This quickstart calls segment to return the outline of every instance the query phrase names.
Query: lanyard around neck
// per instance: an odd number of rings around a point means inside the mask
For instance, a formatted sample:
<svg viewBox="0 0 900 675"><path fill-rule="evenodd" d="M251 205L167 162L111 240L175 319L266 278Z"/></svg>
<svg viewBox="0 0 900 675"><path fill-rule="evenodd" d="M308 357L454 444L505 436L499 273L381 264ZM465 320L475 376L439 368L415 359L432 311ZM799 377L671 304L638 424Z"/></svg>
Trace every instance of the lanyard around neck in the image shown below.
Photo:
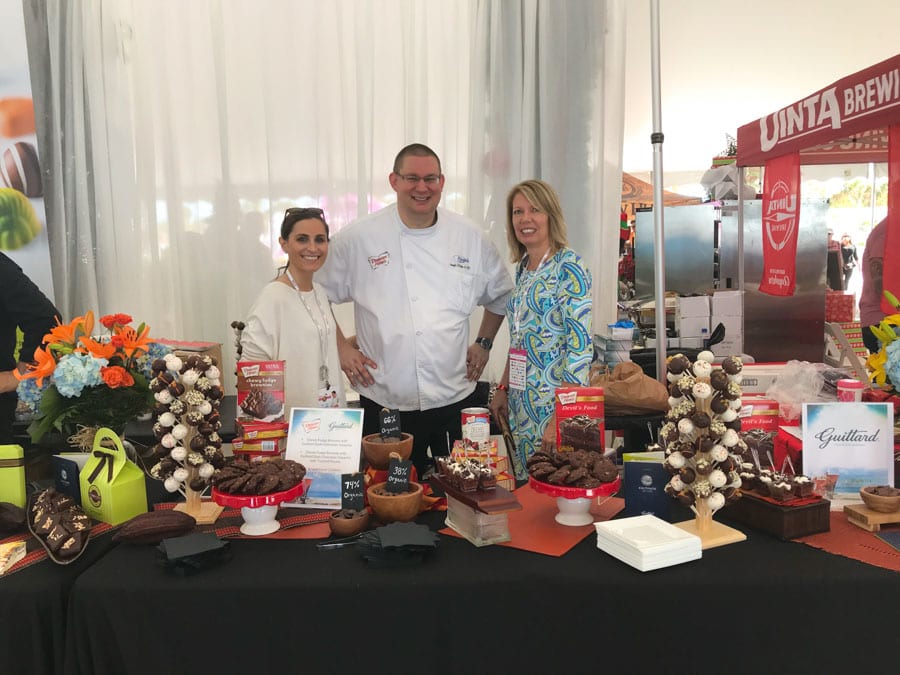
<svg viewBox="0 0 900 675"><path fill-rule="evenodd" d="M313 323L316 329L318 338L320 355L319 372L319 377L321 381L327 388L329 385L328 378L327 355L328 326L327 320L318 295L313 287L312 293L315 300L319 315L317 318L305 297L288 268L286 271L286 275L291 285L297 293L300 300Z"/></svg>

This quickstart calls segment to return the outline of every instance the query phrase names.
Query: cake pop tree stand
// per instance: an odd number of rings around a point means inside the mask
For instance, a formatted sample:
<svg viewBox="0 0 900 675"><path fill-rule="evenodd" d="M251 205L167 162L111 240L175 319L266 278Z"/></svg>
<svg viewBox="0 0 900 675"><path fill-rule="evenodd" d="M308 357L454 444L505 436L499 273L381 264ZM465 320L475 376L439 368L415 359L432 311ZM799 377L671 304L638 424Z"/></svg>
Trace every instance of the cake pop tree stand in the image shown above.
<svg viewBox="0 0 900 675"><path fill-rule="evenodd" d="M675 524L678 528L697 536L701 539L701 549L703 550L746 540L746 535L740 531L717 522L713 518L713 512L705 502L705 500L701 500L692 508L696 514L693 520L685 521Z"/></svg>
<svg viewBox="0 0 900 675"><path fill-rule="evenodd" d="M214 524L224 509L224 506L211 501L205 501L201 500L201 493L194 490L189 487L185 487L185 502L177 504L174 508L174 510L183 512L193 517L198 524Z"/></svg>
<svg viewBox="0 0 900 675"><path fill-rule="evenodd" d="M555 485L543 482L530 478L531 488L536 492L556 497L558 512L555 516L556 522L568 526L578 526L589 525L594 522L594 517L590 512L590 507L595 497L614 495L622 485L619 478L612 482L602 484L595 488L579 488Z"/></svg>

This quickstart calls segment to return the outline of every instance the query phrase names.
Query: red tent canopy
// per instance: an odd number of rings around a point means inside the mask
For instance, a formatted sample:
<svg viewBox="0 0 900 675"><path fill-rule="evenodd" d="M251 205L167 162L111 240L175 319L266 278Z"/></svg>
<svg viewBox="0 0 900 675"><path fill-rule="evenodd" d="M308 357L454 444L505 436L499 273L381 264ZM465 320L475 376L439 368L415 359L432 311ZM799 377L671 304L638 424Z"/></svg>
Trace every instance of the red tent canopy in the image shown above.
<svg viewBox="0 0 900 675"><path fill-rule="evenodd" d="M888 199L888 223L885 245L883 286L900 298L900 266L895 262L900 248L900 53L881 62L837 81L803 99L738 129L737 142L737 165L742 166L761 166L771 160L797 152L801 163L812 164L866 162L887 162L889 176ZM894 310L884 298L881 306L884 313Z"/></svg>
<svg viewBox="0 0 900 675"><path fill-rule="evenodd" d="M739 128L737 136L737 165L742 166L763 166L765 160L800 150L801 163L812 164L887 162L887 128L893 124L900 124L900 54L884 61L839 80L801 100Z"/></svg>

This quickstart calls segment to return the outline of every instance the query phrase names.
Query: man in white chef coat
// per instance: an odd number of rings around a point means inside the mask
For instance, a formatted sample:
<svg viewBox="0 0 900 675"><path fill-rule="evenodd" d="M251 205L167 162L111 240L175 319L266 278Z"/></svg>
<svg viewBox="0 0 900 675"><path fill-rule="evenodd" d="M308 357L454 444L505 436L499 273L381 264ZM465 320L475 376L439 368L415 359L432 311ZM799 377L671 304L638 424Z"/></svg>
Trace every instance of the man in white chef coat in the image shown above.
<svg viewBox="0 0 900 675"><path fill-rule="evenodd" d="M354 302L356 344L338 335L341 367L360 394L364 415L364 433L378 433L380 408L400 409L401 428L414 436L413 461L421 477L431 463L426 452L430 446L432 457L447 454L453 442L461 437L461 409L484 403L475 399L475 389L504 316L506 302L514 285L497 249L473 221L438 207L445 180L437 153L418 142L400 150L388 180L397 194L397 203L347 225L331 239L328 259L316 276L333 303ZM479 304L484 308L478 335L470 341L469 317Z"/></svg>

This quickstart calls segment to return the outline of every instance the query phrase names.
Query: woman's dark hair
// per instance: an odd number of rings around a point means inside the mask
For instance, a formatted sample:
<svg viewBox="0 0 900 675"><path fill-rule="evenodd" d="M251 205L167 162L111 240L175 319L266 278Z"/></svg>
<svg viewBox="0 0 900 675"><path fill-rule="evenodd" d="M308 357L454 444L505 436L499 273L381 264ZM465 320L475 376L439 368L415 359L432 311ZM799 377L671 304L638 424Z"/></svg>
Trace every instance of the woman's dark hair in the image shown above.
<svg viewBox="0 0 900 675"><path fill-rule="evenodd" d="M316 219L321 221L325 227L326 237L330 239L330 231L322 209L315 207L292 207L286 209L280 230L281 239L288 239L295 223L299 221L310 219Z"/></svg>

